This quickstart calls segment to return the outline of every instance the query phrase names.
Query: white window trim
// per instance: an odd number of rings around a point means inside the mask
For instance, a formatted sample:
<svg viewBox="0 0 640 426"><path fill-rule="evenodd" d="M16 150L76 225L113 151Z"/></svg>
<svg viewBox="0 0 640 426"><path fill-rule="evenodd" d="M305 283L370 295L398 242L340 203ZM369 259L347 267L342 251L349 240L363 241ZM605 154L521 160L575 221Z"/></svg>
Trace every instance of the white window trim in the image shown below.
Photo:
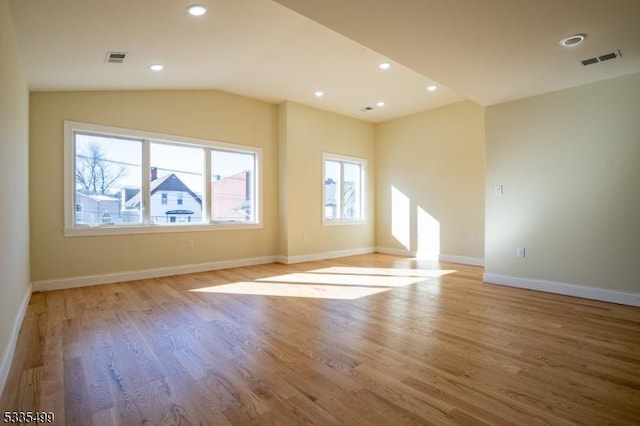
<svg viewBox="0 0 640 426"><path fill-rule="evenodd" d="M242 230L263 228L263 197L262 148L258 147L172 135L64 120L64 237L134 234L168 233L218 230ZM203 196L203 223L155 224L148 223L132 225L80 226L75 223L75 186L75 149L74 136L75 132L82 132L142 140L142 170L149 170L150 147L151 143L164 143L179 146L188 146L204 148L205 165L204 169L205 189ZM211 150L224 150L255 155L255 198L256 214L253 222L211 222L211 187L210 183L211 171ZM150 204L150 178L147 173L142 173L141 191L144 195L141 200L141 209L146 210Z"/></svg>
<svg viewBox="0 0 640 426"><path fill-rule="evenodd" d="M322 179L321 183L322 187L321 214L323 226L361 225L367 223L366 205L367 179L366 181L367 171L367 160L363 158L324 152L322 154ZM331 160L341 162L341 170L344 162L358 164L361 166L361 219L355 220L346 220L342 218L335 220L327 220L325 217L325 204L326 196L325 191L326 171L325 162ZM342 181L344 174L342 169L341 175ZM342 191L342 185L340 185L340 191Z"/></svg>

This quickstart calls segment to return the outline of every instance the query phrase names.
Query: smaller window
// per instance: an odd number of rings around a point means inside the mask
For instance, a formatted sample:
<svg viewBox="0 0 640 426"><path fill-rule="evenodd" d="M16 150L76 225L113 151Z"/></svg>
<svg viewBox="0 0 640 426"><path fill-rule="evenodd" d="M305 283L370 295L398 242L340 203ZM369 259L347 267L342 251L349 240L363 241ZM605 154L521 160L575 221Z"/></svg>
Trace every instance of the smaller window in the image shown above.
<svg viewBox="0 0 640 426"><path fill-rule="evenodd" d="M348 157L324 153L323 158L323 223L348 223L361 222L365 220L364 209L366 159Z"/></svg>
<svg viewBox="0 0 640 426"><path fill-rule="evenodd" d="M183 205L183 194L181 193L180 192L177 196L177 204L179 205Z"/></svg>
<svg viewBox="0 0 640 426"><path fill-rule="evenodd" d="M166 193L162 193L161 196L161 204L163 205L167 205L168 203L168 194Z"/></svg>
<svg viewBox="0 0 640 426"><path fill-rule="evenodd" d="M83 208L82 204L76 204L76 209L75 207L76 215L76 222L80 222L83 218Z"/></svg>

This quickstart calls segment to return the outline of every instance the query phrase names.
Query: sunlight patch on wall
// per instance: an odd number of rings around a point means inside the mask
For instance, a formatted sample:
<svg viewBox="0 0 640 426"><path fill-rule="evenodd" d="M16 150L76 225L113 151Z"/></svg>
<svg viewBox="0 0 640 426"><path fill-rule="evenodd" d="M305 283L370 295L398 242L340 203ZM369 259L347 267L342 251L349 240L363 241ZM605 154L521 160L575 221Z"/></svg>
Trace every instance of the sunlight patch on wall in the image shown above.
<svg viewBox="0 0 640 426"><path fill-rule="evenodd" d="M411 220L410 201L408 197L394 186L391 186L391 216L392 234L394 238L408 250L410 250L410 230Z"/></svg>
<svg viewBox="0 0 640 426"><path fill-rule="evenodd" d="M417 210L417 257L425 259L437 260L440 253L440 222L418 205Z"/></svg>

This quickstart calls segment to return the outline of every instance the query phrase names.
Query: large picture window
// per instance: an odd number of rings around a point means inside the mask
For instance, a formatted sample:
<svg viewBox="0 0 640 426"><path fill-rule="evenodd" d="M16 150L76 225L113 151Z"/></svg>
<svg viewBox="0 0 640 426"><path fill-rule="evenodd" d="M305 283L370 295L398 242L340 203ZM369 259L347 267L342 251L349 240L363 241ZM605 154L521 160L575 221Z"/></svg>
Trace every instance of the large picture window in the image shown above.
<svg viewBox="0 0 640 426"><path fill-rule="evenodd" d="M261 152L259 148L80 123L67 121L65 127L65 235L88 235L118 233L171 232L183 229L210 229L217 226L254 227L260 225L259 204L259 167Z"/></svg>
<svg viewBox="0 0 640 426"><path fill-rule="evenodd" d="M323 220L324 224L339 223L357 223L365 220L364 207L366 160L361 158L349 157L332 154L323 153Z"/></svg>

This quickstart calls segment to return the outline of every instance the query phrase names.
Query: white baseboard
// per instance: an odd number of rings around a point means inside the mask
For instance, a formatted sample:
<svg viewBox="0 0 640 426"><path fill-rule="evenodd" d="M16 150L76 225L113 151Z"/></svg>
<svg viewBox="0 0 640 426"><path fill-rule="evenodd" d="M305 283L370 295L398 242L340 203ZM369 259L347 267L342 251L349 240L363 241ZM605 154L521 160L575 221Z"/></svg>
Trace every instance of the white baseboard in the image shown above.
<svg viewBox="0 0 640 426"><path fill-rule="evenodd" d="M222 269L255 265L273 263L279 259L275 256L259 257L233 260L219 261L196 264L166 267L142 270L76 277L48 280L37 281L33 283L33 292L57 290L87 286L129 281L183 274L203 272Z"/></svg>
<svg viewBox="0 0 640 426"><path fill-rule="evenodd" d="M11 330L10 338L6 346L0 362L0 394L2 394L7 381L16 347L20 331L27 309L32 292L32 285L30 284L27 291L23 297L13 324Z"/></svg>
<svg viewBox="0 0 640 426"><path fill-rule="evenodd" d="M313 261L323 260L357 255L373 253L376 251L374 247L367 247L361 248L343 250L295 256L284 256L282 255L278 256L278 262L285 264L292 264Z"/></svg>
<svg viewBox="0 0 640 426"><path fill-rule="evenodd" d="M526 289L566 295L601 301L633 306L640 307L640 294L636 293L629 293L616 290L611 290L559 282L508 276L490 273L484 273L483 280L488 283L508 286Z"/></svg>
<svg viewBox="0 0 640 426"><path fill-rule="evenodd" d="M427 254L425 255L416 251L405 249L382 247L376 247L376 252L393 255L409 257L432 259L441 261L476 266L484 266L484 259L482 258L455 255L443 254L435 255L431 256Z"/></svg>

